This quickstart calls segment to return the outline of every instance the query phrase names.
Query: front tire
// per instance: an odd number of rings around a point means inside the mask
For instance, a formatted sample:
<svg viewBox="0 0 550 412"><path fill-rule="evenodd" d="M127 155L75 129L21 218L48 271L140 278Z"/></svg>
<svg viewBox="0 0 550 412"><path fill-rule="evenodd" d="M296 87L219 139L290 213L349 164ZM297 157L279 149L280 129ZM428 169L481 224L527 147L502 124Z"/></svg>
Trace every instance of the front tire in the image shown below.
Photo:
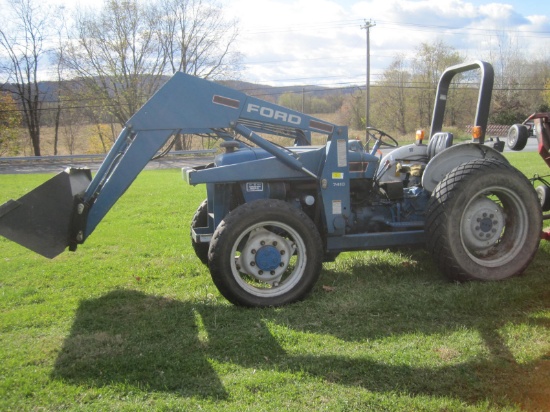
<svg viewBox="0 0 550 412"><path fill-rule="evenodd" d="M452 280L499 280L521 274L532 260L538 248L542 223L542 213L536 193L529 181L516 169L509 165L492 159L482 159L468 162L454 169L436 186L428 205L426 223L427 243L428 249L442 272Z"/></svg>
<svg viewBox="0 0 550 412"><path fill-rule="evenodd" d="M195 241L192 232L193 229L200 227L206 227L208 224L208 209L207 211L208 204L206 198L199 206L196 211L192 219L191 226L191 231L190 235L191 241L192 246L196 255L199 259L204 265L208 265L208 257L209 243L200 243Z"/></svg>
<svg viewBox="0 0 550 412"><path fill-rule="evenodd" d="M323 249L321 238L316 227L309 217L302 211L281 200L262 199L239 206L225 217L214 233L208 254L210 271L214 282L222 295L235 305L258 307L280 306L301 300L309 294L318 278L322 267Z"/></svg>

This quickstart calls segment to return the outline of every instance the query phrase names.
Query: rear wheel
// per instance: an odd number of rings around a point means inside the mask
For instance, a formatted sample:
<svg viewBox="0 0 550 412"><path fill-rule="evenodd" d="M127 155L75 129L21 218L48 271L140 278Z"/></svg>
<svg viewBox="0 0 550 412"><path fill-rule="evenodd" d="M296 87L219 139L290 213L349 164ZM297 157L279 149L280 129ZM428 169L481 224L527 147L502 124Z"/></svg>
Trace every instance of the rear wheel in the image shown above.
<svg viewBox="0 0 550 412"><path fill-rule="evenodd" d="M531 184L522 174L510 165L491 159L482 159L468 162L454 169L436 186L428 205L426 222L427 246L442 271L452 280L499 280L522 273L530 263L538 249L539 240L542 223L542 215L537 196Z"/></svg>
<svg viewBox="0 0 550 412"><path fill-rule="evenodd" d="M322 267L323 253L322 241L315 225L305 213L283 201L270 199L262 199L239 206L224 218L214 233L209 250L209 267L214 282L224 297L234 304L255 307L279 306L301 300L310 292L319 276Z"/></svg>

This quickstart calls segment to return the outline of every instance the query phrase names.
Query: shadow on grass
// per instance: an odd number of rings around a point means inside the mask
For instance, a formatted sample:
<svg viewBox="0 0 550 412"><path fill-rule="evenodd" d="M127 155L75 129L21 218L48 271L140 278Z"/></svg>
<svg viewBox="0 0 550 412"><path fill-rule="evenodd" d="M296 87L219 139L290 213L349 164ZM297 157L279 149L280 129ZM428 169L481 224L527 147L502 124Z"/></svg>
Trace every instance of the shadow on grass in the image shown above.
<svg viewBox="0 0 550 412"><path fill-rule="evenodd" d="M219 378L206 359L207 354L198 336L198 329L193 307L185 303L130 290L117 290L97 299L83 301L77 311L75 321L56 361L52 377L93 386L102 386L119 383L137 386L144 390L176 392L181 395L224 399L227 394Z"/></svg>
<svg viewBox="0 0 550 412"><path fill-rule="evenodd" d="M381 298L367 307L360 301L354 307L336 293L324 297L321 285L308 301L280 309L244 309L226 305L178 301L130 290L117 290L99 298L83 301L78 309L73 327L56 361L51 377L89 386L106 386L116 383L134 385L148 391L167 391L181 396L225 400L229 395L212 362L231 369L231 365L269 371L273 370L306 373L332 383L361 387L374 392L400 392L405 394L455 398L471 404L483 402L501 406L515 404L527 409L542 410L550 406L550 353L529 364L518 364L498 330L509 322L550 327L547 320L530 317L530 306L547 307L548 287L543 291L529 291L498 311L498 317L490 317L502 302L493 288L480 285L485 301L472 309L472 302L441 303L440 292L462 286L442 284L426 293L425 283L419 282L416 287L406 286L409 301L404 292L394 295L392 290L399 287L400 279L387 278L385 287L372 291ZM357 360L342 356L295 355L287 353L267 326L268 321L293 330L332 335L350 341L416 332L428 334L470 328L478 330L490 353L488 357L469 362L438 367L414 367L398 362L390 364L370 359L368 352ZM365 309L380 313L387 309L389 315L377 322L371 322ZM413 302L422 289L423 306L415 307ZM393 307L386 302L401 298ZM357 319L355 324L348 324L351 318ZM531 301L522 301L529 296Z"/></svg>

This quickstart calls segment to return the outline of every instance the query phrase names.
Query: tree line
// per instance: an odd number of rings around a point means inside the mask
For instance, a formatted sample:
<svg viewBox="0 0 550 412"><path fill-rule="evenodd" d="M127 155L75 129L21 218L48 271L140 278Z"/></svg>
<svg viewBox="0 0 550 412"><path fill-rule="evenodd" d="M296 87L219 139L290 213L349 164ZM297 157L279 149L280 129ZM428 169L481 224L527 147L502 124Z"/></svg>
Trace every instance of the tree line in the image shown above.
<svg viewBox="0 0 550 412"><path fill-rule="evenodd" d="M159 88L167 76L179 71L210 79L222 78L236 71L241 58L234 47L238 32L236 22L225 18L219 5L213 0L105 0L99 9L78 8L68 15L63 8L56 8L38 0L4 0L7 5L0 16L0 70L8 100L1 109L2 114L11 113L9 104L16 103L20 110L21 120L27 129L35 155L41 155L41 132L43 108L46 94L40 87L40 78L47 67L53 71L48 74L58 82L55 99L57 105L54 151L57 154L58 130L63 121L70 122L75 117L100 125L106 118L121 125ZM11 139L2 126L0 145L6 147ZM77 113L72 109L62 110L76 105L65 102L83 102Z"/></svg>
<svg viewBox="0 0 550 412"><path fill-rule="evenodd" d="M442 41L435 41L431 43L421 43L410 58L400 54L396 55L377 81L371 84L370 113L371 126L383 129L398 136L412 134L419 129L429 129L433 112L434 100L439 80L446 68L470 60L468 56L463 55ZM534 58L526 54L522 48L503 33L494 43L494 49L490 49L482 59L492 63L495 71L495 78L489 123L500 125L510 125L523 122L532 112L550 112L550 57L543 54ZM285 93L277 100L282 105L312 114L327 113L337 113L336 121L362 131L366 126L365 86L350 88L331 94L316 95L320 90L305 90ZM480 73L471 72L455 76L449 92L444 124L451 128L464 129L474 122L480 79Z"/></svg>
<svg viewBox="0 0 550 412"><path fill-rule="evenodd" d="M396 55L377 81L371 85L370 125L398 135L414 134L417 129L429 129L438 82L446 67L471 60L440 40L432 43L422 43L416 49L413 58L407 58L403 55ZM541 55L536 58L529 56L516 44L504 37L495 42L495 50L490 50L481 58L492 63L495 70L495 77L489 122L493 124L508 125L523 122L532 112L550 112L550 56ZM445 125L449 127L464 128L473 123L480 80L479 73L471 72L455 76L450 88L445 116ZM339 121L359 130L365 128L365 89L344 96L339 111L340 116Z"/></svg>

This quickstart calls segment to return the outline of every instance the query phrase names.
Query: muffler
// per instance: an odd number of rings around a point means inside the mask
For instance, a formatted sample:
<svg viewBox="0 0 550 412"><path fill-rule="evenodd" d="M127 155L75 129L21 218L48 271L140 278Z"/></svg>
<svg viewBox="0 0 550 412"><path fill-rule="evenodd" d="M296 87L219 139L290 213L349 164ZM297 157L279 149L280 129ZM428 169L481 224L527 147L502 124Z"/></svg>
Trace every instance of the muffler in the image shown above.
<svg viewBox="0 0 550 412"><path fill-rule="evenodd" d="M0 206L0 235L48 258L53 258L64 251L71 241L71 225L75 201L75 196L80 196L85 192L91 181L91 170L82 168L68 168L17 200L10 200Z"/></svg>

